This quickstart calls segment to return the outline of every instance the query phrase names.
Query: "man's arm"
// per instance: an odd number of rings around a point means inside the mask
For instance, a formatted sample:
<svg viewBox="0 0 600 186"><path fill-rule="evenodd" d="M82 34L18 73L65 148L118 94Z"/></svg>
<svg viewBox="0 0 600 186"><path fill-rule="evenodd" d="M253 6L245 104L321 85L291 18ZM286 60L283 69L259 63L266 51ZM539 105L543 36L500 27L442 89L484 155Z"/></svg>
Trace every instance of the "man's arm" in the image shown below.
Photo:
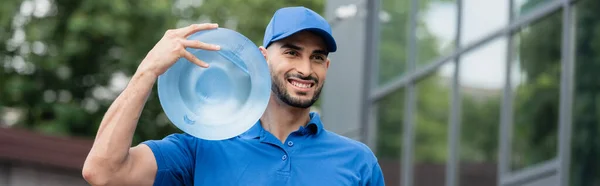
<svg viewBox="0 0 600 186"><path fill-rule="evenodd" d="M96 185L126 184L129 182L137 182L142 185L151 185L157 168L154 157L147 146L141 145L131 148L132 139L140 114L155 81L154 75L142 72L133 76L127 87L119 96L108 109L98 130L94 144L85 162L83 170L83 176L90 184Z"/></svg>
<svg viewBox="0 0 600 186"><path fill-rule="evenodd" d="M220 47L196 41L186 40L187 36L201 30L218 28L216 24L202 24L200 25L193 25L183 28L167 31L164 36L153 48L142 62L126 88L111 105L105 115L100 125L92 148L84 164L82 175L91 185L152 185L157 171L157 165L155 157L151 149L144 143L131 148L132 139L142 110L156 80L159 75L163 73L180 58L184 57L190 61L202 67L209 66L184 49L188 47L210 50L218 50Z"/></svg>

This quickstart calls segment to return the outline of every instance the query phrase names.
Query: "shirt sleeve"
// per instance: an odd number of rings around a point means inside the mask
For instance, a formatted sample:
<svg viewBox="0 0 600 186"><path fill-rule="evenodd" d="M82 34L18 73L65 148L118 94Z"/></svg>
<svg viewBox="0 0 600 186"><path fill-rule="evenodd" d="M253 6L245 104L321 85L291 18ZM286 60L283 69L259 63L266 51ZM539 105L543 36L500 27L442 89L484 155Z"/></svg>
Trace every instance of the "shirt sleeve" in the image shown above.
<svg viewBox="0 0 600 186"><path fill-rule="evenodd" d="M155 186L168 185L193 185L194 168L197 143L197 139L187 134L172 134L160 140L149 140L142 143L150 147L155 157L158 169L157 170L156 177L154 183Z"/></svg>
<svg viewBox="0 0 600 186"><path fill-rule="evenodd" d="M383 174L380 165L377 163L375 163L369 175L367 175L367 179L365 183L365 186L384 186L385 184Z"/></svg>

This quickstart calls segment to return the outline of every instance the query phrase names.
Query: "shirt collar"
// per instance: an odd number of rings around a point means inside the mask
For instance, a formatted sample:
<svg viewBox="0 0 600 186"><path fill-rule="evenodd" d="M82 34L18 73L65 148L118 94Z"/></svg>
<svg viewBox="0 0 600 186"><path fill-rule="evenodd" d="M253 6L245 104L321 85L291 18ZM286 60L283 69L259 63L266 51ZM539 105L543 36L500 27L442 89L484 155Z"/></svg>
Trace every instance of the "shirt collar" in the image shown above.
<svg viewBox="0 0 600 186"><path fill-rule="evenodd" d="M312 112L309 114L311 119L310 120L308 124L306 126L306 130L307 130L313 134L317 135L320 134L323 129L323 125L321 121L320 116L317 112ZM303 128L302 126L301 129Z"/></svg>
<svg viewBox="0 0 600 186"><path fill-rule="evenodd" d="M250 129L240 135L240 137L247 139L255 139L259 137L263 128L262 128L260 120L258 120Z"/></svg>
<svg viewBox="0 0 600 186"><path fill-rule="evenodd" d="M323 125L321 121L320 116L318 113L314 112L310 112L309 117L310 117L310 121L308 123L304 128L304 126L300 127L300 131L301 131L316 135L319 135L323 129ZM250 129L240 135L241 138L250 139L255 139L259 138L264 130L261 124L260 120L258 120Z"/></svg>

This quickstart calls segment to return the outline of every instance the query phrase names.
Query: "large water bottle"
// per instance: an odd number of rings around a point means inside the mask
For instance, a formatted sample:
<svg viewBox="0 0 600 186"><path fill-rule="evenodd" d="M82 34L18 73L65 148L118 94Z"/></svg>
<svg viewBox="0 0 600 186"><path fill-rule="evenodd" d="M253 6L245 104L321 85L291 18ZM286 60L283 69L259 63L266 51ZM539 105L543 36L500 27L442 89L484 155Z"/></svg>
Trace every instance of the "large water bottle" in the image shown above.
<svg viewBox="0 0 600 186"><path fill-rule="evenodd" d="M198 40L206 43L219 45L221 49L217 51L212 51L190 48L186 49L198 58L209 64L210 68L202 68L182 57L158 79L158 95L165 114L174 125L183 131L196 137L209 140L219 140L231 138L245 132L257 122L265 110L270 96L271 78L267 63L256 45L240 33L226 28L200 31L189 36L189 40Z"/></svg>

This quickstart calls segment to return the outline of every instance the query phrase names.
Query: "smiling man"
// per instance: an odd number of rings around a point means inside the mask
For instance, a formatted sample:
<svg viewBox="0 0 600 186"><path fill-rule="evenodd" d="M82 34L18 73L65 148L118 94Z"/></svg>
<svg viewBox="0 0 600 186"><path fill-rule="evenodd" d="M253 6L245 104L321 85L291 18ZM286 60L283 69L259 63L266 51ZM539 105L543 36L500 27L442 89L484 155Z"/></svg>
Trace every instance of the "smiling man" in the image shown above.
<svg viewBox="0 0 600 186"><path fill-rule="evenodd" d="M329 64L328 58L328 53L324 43L317 35L309 31L302 31L275 43L267 52L262 51L265 56L272 56L269 60L273 82L272 88L273 92L279 100L291 106L301 108L307 108L313 105L319 97L323 84L319 81L319 77L324 77ZM273 70L289 70L278 73ZM302 64L302 59L310 62ZM306 48L306 46L312 47L314 48ZM277 61L275 64L271 61Z"/></svg>
<svg viewBox="0 0 600 186"><path fill-rule="evenodd" d="M190 34L203 29L213 29L218 26L212 24L196 25L169 31L149 53L143 61L127 87L109 108L101 124L93 147L84 165L83 176L91 185L259 185L263 186L300 185L362 185L367 186L384 185L383 176L377 159L369 148L362 143L336 134L325 129L317 113L310 112L310 108L318 99L324 84L330 63L328 55L338 49L331 33L331 28L325 19L313 11L303 7L287 7L276 11L265 31L263 46L259 48L268 63L272 77L272 92L266 111L251 129L234 138L218 141L211 141L199 139L186 134L172 134L160 140L151 140L130 148L131 140L141 111L149 93L158 76L166 71L178 58L183 57L203 67L209 67L185 50L185 46L210 50L219 50L218 46L184 39Z"/></svg>

